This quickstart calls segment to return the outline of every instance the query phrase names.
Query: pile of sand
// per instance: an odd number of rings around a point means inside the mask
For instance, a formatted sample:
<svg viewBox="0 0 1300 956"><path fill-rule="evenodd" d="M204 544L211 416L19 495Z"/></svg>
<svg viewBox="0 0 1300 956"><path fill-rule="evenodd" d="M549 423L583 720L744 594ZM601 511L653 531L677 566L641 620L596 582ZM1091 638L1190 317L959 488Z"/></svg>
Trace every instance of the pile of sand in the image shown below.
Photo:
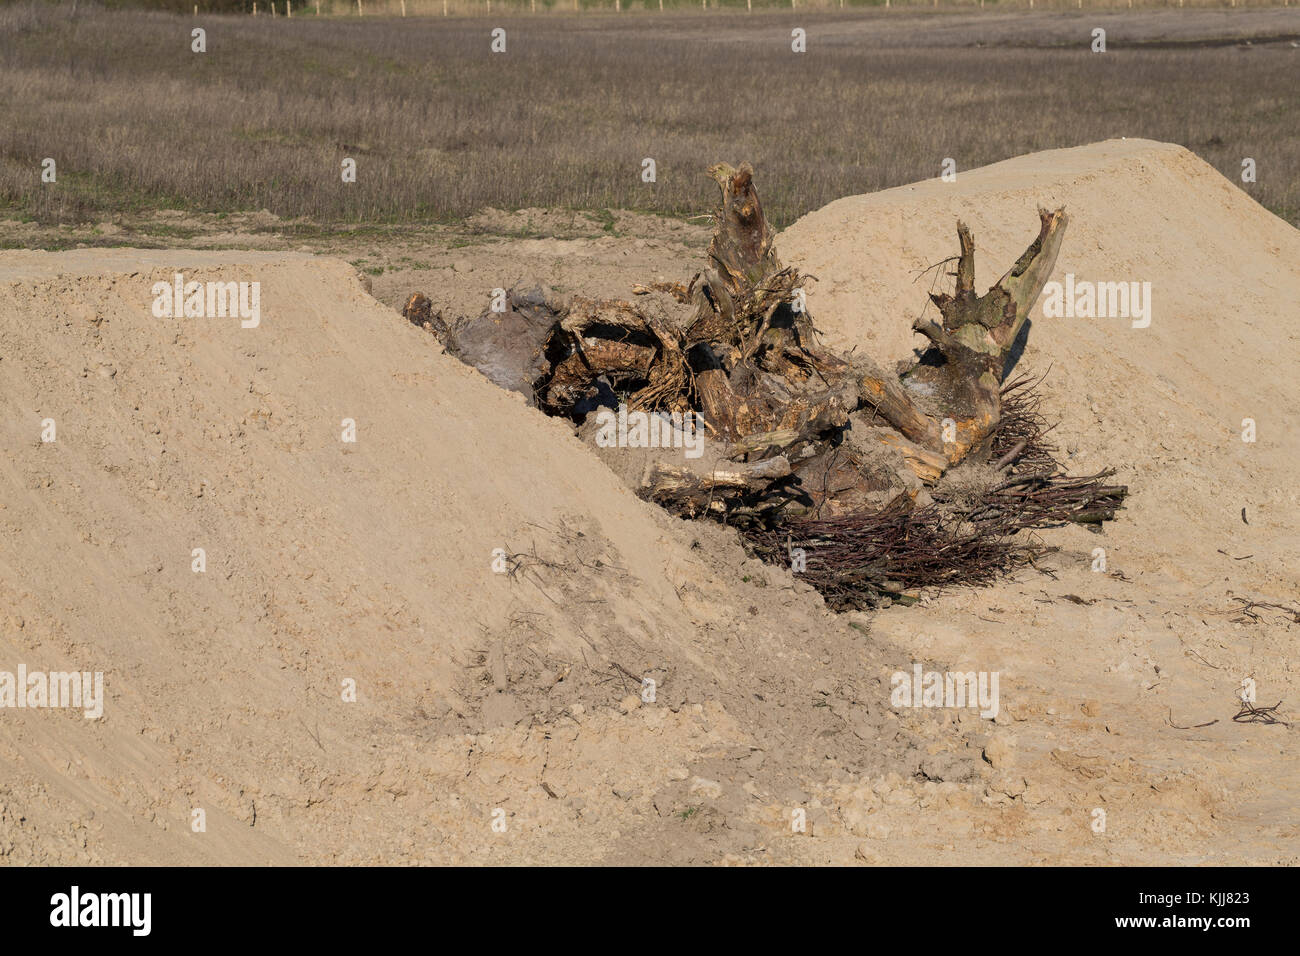
<svg viewBox="0 0 1300 956"><path fill-rule="evenodd" d="M371 299L353 270L340 262L296 255L116 252L8 253L0 264L0 392L8 399L0 439L9 450L0 484L0 671L104 671L107 697L100 721L67 711L0 710L0 754L9 768L0 786L0 850L19 860L185 861L446 859L469 852L556 859L596 853L566 850L555 821L525 809L533 799L599 846L610 839L548 793L579 792L617 770L628 789L695 759L689 732L659 744L662 720L708 723L695 709L729 695L751 709L763 682L808 680L832 659L859 682L861 635L829 616L812 590L747 558L718 528L689 526L636 499L570 432L440 351L435 341ZM178 272L188 281L259 281L260 325L245 329L238 318L155 318L152 287ZM620 733L593 730L579 743L573 732L590 718L598 728L636 707L645 675L656 681L656 715ZM489 812L499 806L536 831L536 850L492 838ZM478 759L504 761L474 788L463 781ZM190 833L191 809L205 809L207 834ZM584 760L549 742L558 727ZM515 727L500 740L463 735ZM343 701L344 681L355 681L356 703ZM342 441L346 418L355 422L356 442ZM207 570L194 571L194 550L202 548ZM40 440L51 419L55 441Z"/></svg>
<svg viewBox="0 0 1300 956"><path fill-rule="evenodd" d="M1263 697L1296 698L1289 658L1295 627L1275 618L1236 627L1211 614L1231 590L1281 600L1300 592L1294 463L1300 236L1183 150L1130 141L1031 156L939 181L836 202L794 225L778 240L781 257L821 277L810 303L831 344L902 358L926 287L914 274L954 252L956 215L975 230L979 282L989 284L1035 234L1035 203L1068 205L1072 218L1057 276L1152 283L1153 322L1144 330L1119 320L1035 320L1023 363L1050 374L1044 390L1076 469L1114 463L1134 491L1129 510L1098 539L1077 528L1050 533L1062 550L1056 580L1037 574L870 617L835 618L798 578L748 560L725 528L677 521L633 497L567 426L523 406L374 300L349 265L304 255L130 250L0 254L0 444L0 669L104 671L104 717L91 721L70 710L0 710L0 861L18 862L878 861L1005 860L1208 860L1207 839L1233 859L1295 855L1295 749L1287 730L1222 722L1191 737L1165 726L1222 716L1241 677L1252 673ZM889 674L919 659L1003 673L1004 712L995 723L964 714L890 710ZM151 287L181 271L187 280L260 282L260 325L224 318L155 318ZM1087 824L1099 803L1111 809L1113 839L1099 842ZM1113 575L1088 570L1095 545L1106 546ZM1239 440L1243 417L1256 419L1258 442ZM644 676L658 683L655 703L639 701ZM513 574L493 571L494 550L506 551ZM806 809L808 828L791 831L792 809ZM193 810L205 810L206 833L192 832Z"/></svg>

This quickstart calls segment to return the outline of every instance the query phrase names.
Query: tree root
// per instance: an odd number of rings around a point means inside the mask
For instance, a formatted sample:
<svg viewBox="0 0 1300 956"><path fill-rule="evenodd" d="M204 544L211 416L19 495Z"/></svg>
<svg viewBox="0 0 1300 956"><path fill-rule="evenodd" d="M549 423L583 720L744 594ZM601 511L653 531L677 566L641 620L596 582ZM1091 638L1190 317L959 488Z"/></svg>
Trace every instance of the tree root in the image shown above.
<svg viewBox="0 0 1300 956"><path fill-rule="evenodd" d="M894 376L861 359L846 359L821 349L805 299L811 277L781 263L755 187L753 168L717 164L708 171L722 193L705 267L688 282L634 285L636 301L575 298L556 303L535 290L512 289L505 314L486 312L476 321L446 324L423 295L413 295L404 314L439 337L450 353L483 370L493 381L526 394L543 411L581 423L600 407L700 415L715 456L706 470L660 458L632 480L639 494L684 517L709 516L738 526L763 558L792 566L791 547L803 549L804 575L835 607L870 606L928 586L981 582L1032 560L1043 549L1014 536L1020 531L1065 522L1098 523L1113 518L1128 490L1106 482L1112 471L1077 478L1064 475L1044 437L1050 431L1029 378L1003 382L1010 358L1055 263L1068 221L1063 209L1039 210L1040 232L1016 263L982 296L974 288L974 237L959 221L954 290L931 296L941 317L913 324L930 345L910 368Z"/></svg>

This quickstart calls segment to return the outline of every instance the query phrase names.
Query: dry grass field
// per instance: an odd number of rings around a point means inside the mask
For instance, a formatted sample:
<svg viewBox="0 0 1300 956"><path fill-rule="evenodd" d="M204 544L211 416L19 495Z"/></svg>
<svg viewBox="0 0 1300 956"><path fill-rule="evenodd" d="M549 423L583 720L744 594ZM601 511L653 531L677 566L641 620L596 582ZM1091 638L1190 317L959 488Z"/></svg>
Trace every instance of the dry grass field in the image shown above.
<svg viewBox="0 0 1300 956"><path fill-rule="evenodd" d="M193 16L86 5L17 3L0 8L5 68L0 78L0 216L51 225L112 221L169 209L216 214L263 210L316 224L452 222L484 208L632 209L676 216L699 213L702 170L714 161L748 159L761 169L771 218L780 227L829 201L938 175L946 157L961 171L1034 150L1129 136L1181 143L1237 181L1244 157L1256 160L1259 181L1244 188L1281 217L1300 223L1300 103L1293 93L1300 57L1300 12L1295 9L1000 11L972 8L685 12L645 15L438 17ZM191 52L194 25L206 30L206 53ZM1092 30L1106 29L1107 52L1091 52ZM492 29L506 30L506 52L490 51ZM791 30L807 32L807 52L791 51ZM356 183L342 182L343 159L356 159ZM56 161L57 183L42 183L41 163ZM656 160L656 182L642 181L645 158Z"/></svg>

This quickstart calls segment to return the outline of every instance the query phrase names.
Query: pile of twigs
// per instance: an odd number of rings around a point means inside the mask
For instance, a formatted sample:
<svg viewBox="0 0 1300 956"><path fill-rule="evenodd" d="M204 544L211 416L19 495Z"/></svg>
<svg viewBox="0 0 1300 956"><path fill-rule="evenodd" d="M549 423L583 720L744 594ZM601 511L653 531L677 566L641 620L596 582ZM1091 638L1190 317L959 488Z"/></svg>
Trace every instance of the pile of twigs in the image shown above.
<svg viewBox="0 0 1300 956"><path fill-rule="evenodd" d="M912 507L907 495L901 495L881 510L826 518L797 519L770 529L749 529L743 532L760 558L799 570L800 577L815 587L834 610L875 607L887 601L914 604L922 587L987 583L1014 567L1031 562L1043 549L1012 539L1009 533L955 527L936 506Z"/></svg>
<svg viewBox="0 0 1300 956"><path fill-rule="evenodd" d="M1060 523L1100 523L1113 517L1128 492L1124 486L1102 484L1115 473L1111 469L1088 476L1071 477L1059 474L1018 476L1007 480L989 490L978 505L964 516L965 520L979 528L988 527L1002 533Z"/></svg>
<svg viewBox="0 0 1300 956"><path fill-rule="evenodd" d="M1069 476L1063 473L1052 446L1045 440L1052 428L1039 411L1040 398L1036 389L1041 380L1022 374L1002 387L1002 415L992 436L990 461L1008 468L1014 465L1014 473L988 491L978 506L962 515L963 519L978 526L990 525L1000 533L1069 522L1098 523L1113 518L1127 494L1127 487L1103 483L1116 473L1112 468L1087 476Z"/></svg>
<svg viewBox="0 0 1300 956"><path fill-rule="evenodd" d="M1010 457L1018 473L1052 473L1059 469L1052 447L1046 440L1052 428L1040 411L1040 398L1036 388L1048 374L1035 379L1028 374L1023 373L1001 387L1001 414L992 436L991 460L1002 461Z"/></svg>

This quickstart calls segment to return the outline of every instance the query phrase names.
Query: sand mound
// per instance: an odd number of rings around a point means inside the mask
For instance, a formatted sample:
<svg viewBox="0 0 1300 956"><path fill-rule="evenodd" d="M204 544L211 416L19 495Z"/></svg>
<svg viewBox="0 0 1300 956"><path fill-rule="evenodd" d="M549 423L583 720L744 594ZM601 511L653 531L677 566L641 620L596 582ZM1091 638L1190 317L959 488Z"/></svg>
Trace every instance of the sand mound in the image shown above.
<svg viewBox="0 0 1300 956"><path fill-rule="evenodd" d="M0 786L12 859L162 860L443 859L474 846L444 847L426 832L440 813L489 844L489 806L464 804L466 767L493 742L459 736L512 727L513 766L487 774L477 798L515 813L540 794L551 723L576 728L572 704L610 711L642 688L629 674L656 679L659 716L635 724L644 741L724 692L757 706L738 682L772 673L783 684L823 666L811 627L838 638L855 632L832 622L811 590L746 558L721 530L682 524L635 498L559 421L546 418L455 360L370 297L352 269L339 261L263 253L10 253L0 261L0 389L10 409L0 425L6 456L0 499L0 669L104 671L104 717L96 722L66 711L2 711L0 754L13 771ZM245 329L238 318L155 318L151 286L181 271L187 281L259 281L260 325ZM687 762L689 733L624 767L627 781ZM617 769L630 731L591 734L588 759ZM552 790L575 790L557 753L545 778ZM207 810L206 840L188 833L191 807ZM494 550L503 549L510 574L493 571ZM357 702L343 702L343 681L355 681ZM356 442L343 442L344 418L355 421ZM56 441L41 442L45 420L54 420ZM192 570L201 547L207 570Z"/></svg>

